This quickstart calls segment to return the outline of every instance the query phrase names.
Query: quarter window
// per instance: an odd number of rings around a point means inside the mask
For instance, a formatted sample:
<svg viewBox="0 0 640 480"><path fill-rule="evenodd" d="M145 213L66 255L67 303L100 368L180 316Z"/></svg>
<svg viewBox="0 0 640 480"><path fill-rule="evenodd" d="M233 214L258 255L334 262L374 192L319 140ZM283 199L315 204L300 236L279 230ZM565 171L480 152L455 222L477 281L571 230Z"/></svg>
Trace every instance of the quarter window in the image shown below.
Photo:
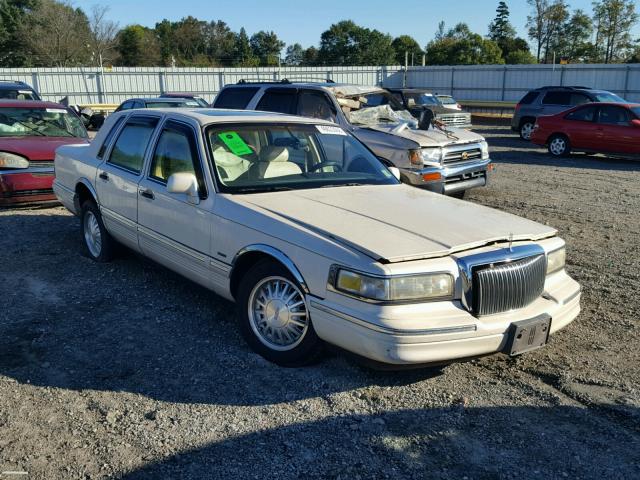
<svg viewBox="0 0 640 480"><path fill-rule="evenodd" d="M539 92L533 91L526 93L526 95L518 102L523 105L527 105L533 103L537 98L539 96Z"/></svg>
<svg viewBox="0 0 640 480"><path fill-rule="evenodd" d="M126 123L118 137L111 152L108 163L112 164L136 173L140 173L144 160L144 155L146 148L158 122L157 118L146 118L132 118Z"/></svg>
<svg viewBox="0 0 640 480"><path fill-rule="evenodd" d="M569 120L591 122L595 119L596 107L592 106L591 107L587 107L576 110L568 114L565 118Z"/></svg>
<svg viewBox="0 0 640 480"><path fill-rule="evenodd" d="M270 89L263 95L255 110L280 113L293 114L294 111L296 91L292 89Z"/></svg>
<svg viewBox="0 0 640 480"><path fill-rule="evenodd" d="M215 101L214 108L231 109L245 109L255 94L260 89L257 87L232 87L223 90L218 95Z"/></svg>

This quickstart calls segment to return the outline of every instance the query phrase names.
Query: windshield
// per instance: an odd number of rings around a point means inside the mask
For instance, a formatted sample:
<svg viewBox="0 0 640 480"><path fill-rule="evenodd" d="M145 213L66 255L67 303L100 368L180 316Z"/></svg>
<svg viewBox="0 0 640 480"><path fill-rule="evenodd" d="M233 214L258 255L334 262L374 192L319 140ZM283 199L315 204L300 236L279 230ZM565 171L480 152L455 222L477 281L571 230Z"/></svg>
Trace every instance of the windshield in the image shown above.
<svg viewBox="0 0 640 480"><path fill-rule="evenodd" d="M341 107L348 121L355 125L373 125L381 123L392 123L409 122L415 125L415 120L413 117L396 98L386 91L382 91L346 97L345 98L337 96L337 100Z"/></svg>
<svg viewBox="0 0 640 480"><path fill-rule="evenodd" d="M87 133L80 120L75 114L63 108L0 108L0 137L15 136L27 136L74 137L87 138Z"/></svg>
<svg viewBox="0 0 640 480"><path fill-rule="evenodd" d="M156 108L174 108L189 107L198 108L203 107L199 103L194 100L184 100L186 101L166 102L146 102L146 107L151 109Z"/></svg>
<svg viewBox="0 0 640 480"><path fill-rule="evenodd" d="M458 103L451 97L449 96L437 96L438 99L442 104L451 105Z"/></svg>
<svg viewBox="0 0 640 480"><path fill-rule="evenodd" d="M625 100L618 96L612 93L608 92L599 92L595 93L596 102L601 102L622 103L627 103Z"/></svg>
<svg viewBox="0 0 640 480"><path fill-rule="evenodd" d="M250 193L268 191L305 189L333 186L394 184L399 183L390 171L367 149L357 140L338 126L294 124L261 124L252 126L214 125L207 129L208 143L216 172L223 191L233 193Z"/></svg>
<svg viewBox="0 0 640 480"><path fill-rule="evenodd" d="M435 96L431 94L421 93L408 93L404 95L407 99L407 102L410 106L412 102L417 105L438 105L439 103Z"/></svg>
<svg viewBox="0 0 640 480"><path fill-rule="evenodd" d="M632 112L633 112L638 119L640 119L640 106L634 106L636 107L631 107Z"/></svg>
<svg viewBox="0 0 640 480"><path fill-rule="evenodd" d="M0 89L0 99L25 100L38 100L33 92L26 90L18 90Z"/></svg>

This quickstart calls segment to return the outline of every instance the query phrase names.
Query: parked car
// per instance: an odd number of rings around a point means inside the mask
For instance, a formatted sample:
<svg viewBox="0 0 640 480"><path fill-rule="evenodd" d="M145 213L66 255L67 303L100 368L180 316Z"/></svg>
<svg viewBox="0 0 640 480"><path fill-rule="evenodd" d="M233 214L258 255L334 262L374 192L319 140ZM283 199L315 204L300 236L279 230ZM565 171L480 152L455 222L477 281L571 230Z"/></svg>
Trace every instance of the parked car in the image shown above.
<svg viewBox="0 0 640 480"><path fill-rule="evenodd" d="M116 112L132 109L142 109L147 108L151 109L156 108L201 108L201 105L196 101L192 99L182 98L132 98L121 103L115 111Z"/></svg>
<svg viewBox="0 0 640 480"><path fill-rule="evenodd" d="M91 145L57 149L55 191L61 202L79 217L87 255L100 263L110 260L118 241L238 304L238 324L250 347L269 360L287 366L309 363L320 354L324 341L376 361L394 364L416 364L445 361L502 351L515 355L544 345L552 334L569 324L579 313L580 286L565 272L565 245L553 228L495 210L404 185L397 180L397 168L388 168L346 130L332 122L270 113L193 109L120 112L109 117Z"/></svg>
<svg viewBox="0 0 640 480"><path fill-rule="evenodd" d="M35 100L40 101L41 99L37 92L32 87L26 83L21 81L7 80L0 80L0 100Z"/></svg>
<svg viewBox="0 0 640 480"><path fill-rule="evenodd" d="M192 93L176 92L167 92L160 95L160 98L182 98L196 101L200 106L206 108L210 107L210 104L201 96L197 94Z"/></svg>
<svg viewBox="0 0 640 480"><path fill-rule="evenodd" d="M610 92L577 86L573 87L547 86L529 91L518 103L515 108L515 112L512 118L511 127L513 131L517 131L522 139L530 140L537 117L545 115L552 115L586 103L597 102L627 103L622 98Z"/></svg>
<svg viewBox="0 0 640 480"><path fill-rule="evenodd" d="M450 108L442 104L436 95L424 89L401 89L387 88L388 91L393 94L395 98L403 104L404 108L410 112L415 118L420 119L423 112L428 109L432 114L435 120L441 122L448 127L471 128L471 114L469 113L460 111L452 112Z"/></svg>
<svg viewBox="0 0 640 480"><path fill-rule="evenodd" d="M450 110L462 111L462 106L450 95L436 94L437 100L446 108Z"/></svg>
<svg viewBox="0 0 640 480"><path fill-rule="evenodd" d="M490 162L487 142L480 135L461 129L435 127L428 122L420 124L389 92L378 87L366 87L346 84L326 83L297 83L284 80L280 82L268 82L254 83L242 81L237 84L225 86L214 101L214 108L245 109L293 114L332 121L354 135L378 156L401 170L402 181L410 185L461 198L468 189L487 185Z"/></svg>
<svg viewBox="0 0 640 480"><path fill-rule="evenodd" d="M9 206L29 203L53 201L57 200L51 187L54 177L54 161L55 149L62 145L87 143L87 133L76 114L70 110L56 103L38 101L0 100L0 206Z"/></svg>
<svg viewBox="0 0 640 480"><path fill-rule="evenodd" d="M547 146L550 153L555 156L565 156L573 152L603 153L619 156L640 157L640 104L596 103L576 107L572 109L555 115L538 117L530 140L535 144Z"/></svg>

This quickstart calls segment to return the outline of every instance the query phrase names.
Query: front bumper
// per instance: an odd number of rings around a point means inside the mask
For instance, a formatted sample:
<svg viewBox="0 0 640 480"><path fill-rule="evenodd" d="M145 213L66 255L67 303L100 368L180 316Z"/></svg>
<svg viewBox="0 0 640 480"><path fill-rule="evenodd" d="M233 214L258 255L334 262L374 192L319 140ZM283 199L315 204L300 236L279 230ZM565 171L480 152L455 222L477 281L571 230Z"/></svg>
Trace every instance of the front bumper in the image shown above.
<svg viewBox="0 0 640 480"><path fill-rule="evenodd" d="M54 172L52 168L31 167L27 169L6 170L0 171L0 206L12 206L24 204L56 201L52 186L54 178Z"/></svg>
<svg viewBox="0 0 640 480"><path fill-rule="evenodd" d="M438 193L445 194L452 194L469 189L486 186L489 180L489 174L492 169L491 159L435 167L428 167L418 170L402 169L403 176L407 179L409 184ZM440 179L428 180L424 179L436 174L440 174Z"/></svg>
<svg viewBox="0 0 640 480"><path fill-rule="evenodd" d="M359 311L350 308L337 297L321 299L309 297L309 309L315 330L320 338L363 357L382 363L401 365L438 363L501 352L507 347L511 323L545 314L552 317L550 334L554 333L567 326L580 313L580 286L563 271L552 275L545 285L545 293L531 304L522 309L483 317L474 317L457 302L453 301L425 304L376 307L367 306Z"/></svg>

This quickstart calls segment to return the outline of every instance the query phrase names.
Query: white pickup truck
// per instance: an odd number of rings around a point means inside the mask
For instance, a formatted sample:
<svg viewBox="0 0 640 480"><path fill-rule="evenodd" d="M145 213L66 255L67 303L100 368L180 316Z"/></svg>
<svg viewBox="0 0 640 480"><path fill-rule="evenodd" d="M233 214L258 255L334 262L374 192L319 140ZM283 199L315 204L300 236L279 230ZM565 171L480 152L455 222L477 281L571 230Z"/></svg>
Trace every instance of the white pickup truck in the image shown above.
<svg viewBox="0 0 640 480"><path fill-rule="evenodd" d="M281 365L300 365L317 358L325 341L375 361L396 364L418 364L447 361L502 351L514 355L545 345L551 334L566 326L579 314L580 287L565 271L565 245L554 229L509 214L401 184L398 171L387 167L357 139L335 123L278 114L201 109L132 110L111 115L91 145L62 146L56 151L54 192L65 207L79 216L87 255L99 262L109 261L116 241L147 256L238 304L238 324L249 345L264 357Z"/></svg>

